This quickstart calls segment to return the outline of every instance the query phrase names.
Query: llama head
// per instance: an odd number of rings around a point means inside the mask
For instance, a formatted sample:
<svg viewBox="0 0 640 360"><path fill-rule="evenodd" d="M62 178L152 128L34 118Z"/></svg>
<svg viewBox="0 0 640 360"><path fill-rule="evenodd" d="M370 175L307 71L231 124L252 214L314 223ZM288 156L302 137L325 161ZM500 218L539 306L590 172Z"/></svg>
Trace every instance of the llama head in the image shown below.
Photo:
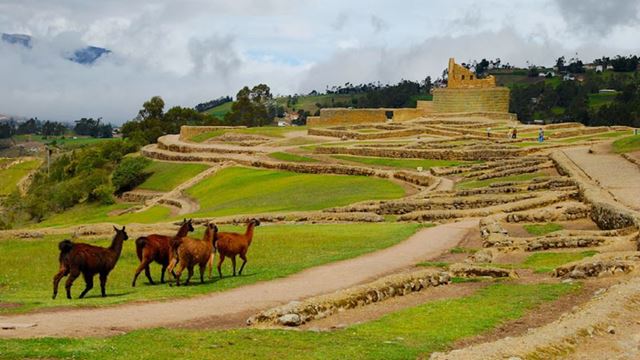
<svg viewBox="0 0 640 360"><path fill-rule="evenodd" d="M188 219L184 218L182 223L181 226L182 227L187 226L188 232L192 232L195 230L192 223L192 219Z"/></svg>
<svg viewBox="0 0 640 360"><path fill-rule="evenodd" d="M128 235L125 230L126 227L124 226L123 225L122 229L119 229L115 226L113 226L113 227L116 232L116 236L121 236L123 240L128 240Z"/></svg>
<svg viewBox="0 0 640 360"><path fill-rule="evenodd" d="M249 224L255 226L259 226L261 224L259 220L254 218L249 221Z"/></svg>

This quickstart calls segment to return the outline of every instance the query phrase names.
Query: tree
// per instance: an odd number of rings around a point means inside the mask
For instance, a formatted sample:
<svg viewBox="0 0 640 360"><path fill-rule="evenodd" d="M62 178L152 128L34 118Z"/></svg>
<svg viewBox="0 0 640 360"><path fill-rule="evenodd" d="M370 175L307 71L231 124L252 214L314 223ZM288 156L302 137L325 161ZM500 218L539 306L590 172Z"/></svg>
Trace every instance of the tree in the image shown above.
<svg viewBox="0 0 640 360"><path fill-rule="evenodd" d="M563 55L556 60L556 67L558 72L563 72L565 69L565 58Z"/></svg>
<svg viewBox="0 0 640 360"><path fill-rule="evenodd" d="M143 108L139 111L138 116L139 120L156 119L162 119L165 104L163 100L160 96L154 96L143 104Z"/></svg>
<svg viewBox="0 0 640 360"><path fill-rule="evenodd" d="M272 103L273 98L269 88L266 84L259 84L250 89L246 85L237 93L236 100L232 106L231 112L227 113L224 120L231 125L259 126L263 126L271 123L276 111L270 111L270 108L275 105ZM294 97L291 101L292 105L297 99Z"/></svg>

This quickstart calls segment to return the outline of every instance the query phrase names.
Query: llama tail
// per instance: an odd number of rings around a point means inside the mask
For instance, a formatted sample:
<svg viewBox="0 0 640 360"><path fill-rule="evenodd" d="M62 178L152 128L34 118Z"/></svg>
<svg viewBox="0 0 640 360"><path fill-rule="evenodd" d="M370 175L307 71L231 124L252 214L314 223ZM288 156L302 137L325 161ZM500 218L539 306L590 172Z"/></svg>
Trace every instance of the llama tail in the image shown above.
<svg viewBox="0 0 640 360"><path fill-rule="evenodd" d="M140 237L135 240L136 247L136 253L139 260L142 260L142 253L143 249L147 242L147 237Z"/></svg>
<svg viewBox="0 0 640 360"><path fill-rule="evenodd" d="M65 239L58 244L58 247L60 251L60 255L59 260L62 262L73 248L74 244L71 240Z"/></svg>

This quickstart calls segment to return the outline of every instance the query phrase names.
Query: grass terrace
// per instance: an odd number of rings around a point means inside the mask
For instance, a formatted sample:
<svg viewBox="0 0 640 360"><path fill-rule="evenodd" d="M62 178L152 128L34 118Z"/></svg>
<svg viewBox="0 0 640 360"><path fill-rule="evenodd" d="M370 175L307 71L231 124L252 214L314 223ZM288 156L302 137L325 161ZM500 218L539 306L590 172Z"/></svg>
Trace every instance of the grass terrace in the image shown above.
<svg viewBox="0 0 640 360"><path fill-rule="evenodd" d="M564 226L554 223L548 223L544 224L527 224L522 227L530 234L536 236L541 236L557 231L562 230Z"/></svg>
<svg viewBox="0 0 640 360"><path fill-rule="evenodd" d="M613 142L613 148L616 153L625 153L632 152L640 150L640 134L631 136L619 139Z"/></svg>
<svg viewBox="0 0 640 360"><path fill-rule="evenodd" d="M460 182L455 185L456 189L468 189L484 187L489 186L492 184L501 182L526 181L541 177L547 176L546 174L539 172L535 173L531 173L515 175L508 176L483 180L468 180Z"/></svg>
<svg viewBox="0 0 640 360"><path fill-rule="evenodd" d="M318 162L319 160L312 158L284 152L276 152L269 154L269 158L270 157L277 160L292 162L300 162L307 163Z"/></svg>
<svg viewBox="0 0 640 360"><path fill-rule="evenodd" d="M192 178L201 172L209 168L209 165L194 163L180 163L170 162L154 161L144 170L152 174L137 188L140 189L167 192L184 182Z"/></svg>
<svg viewBox="0 0 640 360"><path fill-rule="evenodd" d="M243 359L258 357L268 359L404 359L427 358L431 352L447 350L455 341L481 334L509 321L517 319L544 303L555 300L581 288L576 284L538 284L524 285L506 283L490 285L472 295L459 298L433 301L386 315L380 319L329 332L246 329L222 331L157 329L135 331L125 335L106 338L61 339L0 340L0 351L6 359L41 358L109 359L134 358L210 358Z"/></svg>
<svg viewBox="0 0 640 360"><path fill-rule="evenodd" d="M363 157L343 155L334 155L333 158L346 161L368 165L389 167L400 168L415 169L420 166L424 169L428 169L432 167L447 167L468 164L469 162L462 161L418 159L399 159L391 158L369 157Z"/></svg>
<svg viewBox="0 0 640 360"><path fill-rule="evenodd" d="M18 182L26 176L31 172L39 167L42 161L37 159L38 160L31 160L15 164L5 169L0 170L0 196L8 195L12 192L16 190Z"/></svg>

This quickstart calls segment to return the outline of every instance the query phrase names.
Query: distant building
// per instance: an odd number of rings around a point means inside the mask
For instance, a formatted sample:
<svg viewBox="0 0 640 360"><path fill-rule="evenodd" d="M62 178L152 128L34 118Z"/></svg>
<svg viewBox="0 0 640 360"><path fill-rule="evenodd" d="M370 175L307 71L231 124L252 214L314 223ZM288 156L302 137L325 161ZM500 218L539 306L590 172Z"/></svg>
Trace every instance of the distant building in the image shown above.
<svg viewBox="0 0 640 360"><path fill-rule="evenodd" d="M595 68L595 72L597 73L601 73L605 70L604 69L603 65L597 65Z"/></svg>
<svg viewBox="0 0 640 360"><path fill-rule="evenodd" d="M571 74L566 74L563 76L563 80L566 81L573 81L577 79Z"/></svg>
<svg viewBox="0 0 640 360"><path fill-rule="evenodd" d="M599 92L601 94L613 94L617 93L617 91L613 89L600 89Z"/></svg>

